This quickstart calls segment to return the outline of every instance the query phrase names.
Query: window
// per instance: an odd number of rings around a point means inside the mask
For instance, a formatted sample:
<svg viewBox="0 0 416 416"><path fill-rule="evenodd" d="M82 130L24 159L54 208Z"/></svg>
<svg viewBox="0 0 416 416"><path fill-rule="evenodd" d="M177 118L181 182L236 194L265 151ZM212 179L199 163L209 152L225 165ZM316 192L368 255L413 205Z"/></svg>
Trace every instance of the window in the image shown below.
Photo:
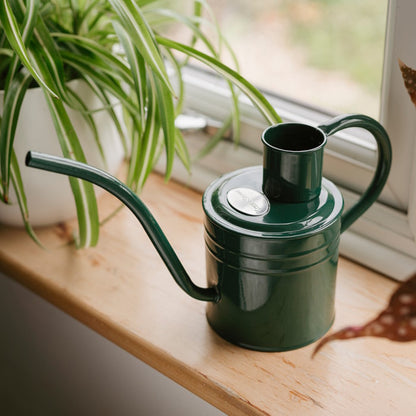
<svg viewBox="0 0 416 416"><path fill-rule="evenodd" d="M328 108L336 112L362 112L372 116L378 117L386 18L388 0L264 0L260 2L245 0L236 0L225 2L221 0L210 0L214 13L219 19L219 24L237 56L242 74L258 86L323 108Z"/></svg>
<svg viewBox="0 0 416 416"><path fill-rule="evenodd" d="M412 0L390 0L388 4L386 37L384 51L384 64L381 100L380 120L390 134L393 150L393 164L389 180L379 201L343 235L340 248L342 254L397 279L406 279L416 268L416 217L415 213L416 193L416 173L414 161L414 145L416 138L416 110L406 93L398 64L398 58L411 67L416 67L416 48L414 44L416 37L416 27L413 23L413 18L416 14L416 3ZM343 192L347 206L352 203L370 180L376 157L376 149L371 139L360 130L350 131L328 140L325 154L324 175L338 184ZM231 143L222 142L216 150L198 163L191 178L183 174L184 181L191 181L203 188L219 174L243 167L261 163L262 148L259 138L265 126L264 122L246 99L241 98L241 110L243 123L241 144L237 151ZM225 119L228 109L228 96L226 88L213 75L190 67L187 76L187 108L215 120ZM268 97L285 121L301 121L316 125L338 112L347 110L334 107L327 110L320 109L316 102L308 105L275 93L270 93ZM362 112L376 117L374 109L370 111L358 106L353 112ZM191 139L190 146L200 147L200 139ZM304 2L282 2L287 4ZM318 3L332 3L322 0ZM377 61L380 70L383 65ZM354 59L355 55L351 54L350 59Z"/></svg>

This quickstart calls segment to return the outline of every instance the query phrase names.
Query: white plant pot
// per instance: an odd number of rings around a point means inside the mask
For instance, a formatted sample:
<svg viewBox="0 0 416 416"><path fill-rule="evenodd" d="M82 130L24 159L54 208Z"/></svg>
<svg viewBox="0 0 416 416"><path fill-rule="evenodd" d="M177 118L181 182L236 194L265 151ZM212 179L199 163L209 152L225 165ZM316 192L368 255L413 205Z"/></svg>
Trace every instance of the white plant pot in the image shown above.
<svg viewBox="0 0 416 416"><path fill-rule="evenodd" d="M29 220L33 226L47 226L71 219L76 216L76 209L68 179L64 176L26 167L24 163L26 153L31 150L62 156L53 122L43 93L40 88L34 88L27 91L21 109L15 136L14 149L20 166L29 212ZM88 163L99 168L105 169L112 174L116 173L121 164L124 154L118 133L109 116L104 109L93 114L101 144L107 160L107 169L100 155L91 130L80 113L67 108L68 113L80 140ZM0 202L0 222L8 225L19 226L23 225L15 193L11 185L10 194L10 206ZM98 109L102 107L101 103L86 84L78 79L70 82L70 86L80 95L89 109ZM0 115L3 111L3 92L0 90ZM120 112L121 108L114 108Z"/></svg>

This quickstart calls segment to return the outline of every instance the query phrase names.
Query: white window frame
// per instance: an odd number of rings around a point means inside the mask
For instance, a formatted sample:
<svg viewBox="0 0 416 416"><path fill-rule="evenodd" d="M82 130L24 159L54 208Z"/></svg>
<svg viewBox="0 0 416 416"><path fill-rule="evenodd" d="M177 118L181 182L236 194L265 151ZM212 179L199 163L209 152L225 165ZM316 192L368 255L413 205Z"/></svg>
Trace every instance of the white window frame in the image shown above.
<svg viewBox="0 0 416 416"><path fill-rule="evenodd" d="M398 59L415 68L416 64L416 26L413 22L416 12L416 2L412 0L389 0L381 101L380 120L390 135L393 151L393 166L387 184L379 201L371 208L342 235L340 249L341 254L398 280L404 280L416 271L416 172L414 163L416 147L416 111L405 90L398 64ZM239 149L229 142L223 142L210 154L195 165L191 177L178 164L174 176L199 189L203 189L218 175L243 167L261 164L262 150L260 136L266 125L263 119L246 98L241 96L242 133ZM346 206L352 204L370 181L377 157L375 144L362 130L350 130L329 139L325 152L324 175L333 181L342 189ZM223 120L230 110L229 93L223 83L211 75L190 67L184 76L187 94L186 109L204 115L210 120ZM335 115L283 97L265 93L285 121L297 121L317 125ZM207 138L200 134L191 134L188 139L190 148L200 149Z"/></svg>

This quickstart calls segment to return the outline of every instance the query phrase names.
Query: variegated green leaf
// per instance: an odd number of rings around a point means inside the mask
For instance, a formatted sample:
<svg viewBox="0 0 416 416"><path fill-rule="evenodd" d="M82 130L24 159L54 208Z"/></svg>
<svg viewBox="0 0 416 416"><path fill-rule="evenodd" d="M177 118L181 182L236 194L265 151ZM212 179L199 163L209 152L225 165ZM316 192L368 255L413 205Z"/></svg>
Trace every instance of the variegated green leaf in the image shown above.
<svg viewBox="0 0 416 416"><path fill-rule="evenodd" d="M105 48L93 40L77 35L61 33L53 33L51 36L59 40L67 42L69 44L73 44L77 49L77 53L82 56L85 62L88 62L91 67L104 72L108 73L113 76L121 79L129 84L132 84L132 76L130 70L123 60L120 59Z"/></svg>
<svg viewBox="0 0 416 416"><path fill-rule="evenodd" d="M153 13L157 15L164 16L166 19L181 23L182 24L190 29L192 33L195 40L191 41L194 43L198 40L202 42L208 49L213 55L218 56L216 49L212 43L200 28L200 24L199 20L194 18L192 19L180 13L173 10L161 7L153 10Z"/></svg>
<svg viewBox="0 0 416 416"><path fill-rule="evenodd" d="M183 24L192 30L194 38L192 43L195 43L196 39L202 42L207 48L214 58L220 62L220 58L219 53L211 42L200 29L198 19L191 19L181 14L169 9L163 8L153 10L154 13L163 15ZM231 81L228 81L232 99L232 108L233 116L232 120L233 126L233 135L237 143L240 135L240 116L238 94L235 90ZM196 12L201 13L202 4L198 0L195 4ZM218 36L220 41L224 41L220 32L218 28ZM235 56L232 55L235 63L236 61ZM230 47L228 52L232 52ZM190 58L189 54L186 58Z"/></svg>
<svg viewBox="0 0 416 416"><path fill-rule="evenodd" d="M164 136L166 159L165 178L169 180L172 170L174 161L175 149L175 136L176 136L174 123L175 117L175 110L172 95L166 86L157 77L153 76L153 80L156 92L156 97L160 120Z"/></svg>
<svg viewBox="0 0 416 416"><path fill-rule="evenodd" d="M0 48L0 56L5 56L10 58L13 57L13 53L10 49Z"/></svg>
<svg viewBox="0 0 416 416"><path fill-rule="evenodd" d="M232 69L206 54L188 46L157 35L156 39L160 44L172 49L182 52L200 61L213 69L223 77L237 86L253 103L270 124L280 123L282 121L271 104L266 99L255 87L239 74Z"/></svg>
<svg viewBox="0 0 416 416"><path fill-rule="evenodd" d="M96 70L90 66L88 60L84 57L74 53L66 51L62 51L61 54L64 61L67 65L81 72L85 76L91 79L102 88L118 99L127 110L133 114L137 113L137 108L135 104L123 89L119 81L106 74Z"/></svg>
<svg viewBox="0 0 416 416"><path fill-rule="evenodd" d="M30 46L30 53L32 58L36 63L42 75L54 88L57 93L59 98L75 109L83 110L79 108L78 109L76 101L73 101L71 95L68 94L63 61L61 57L60 50L56 44L49 31L42 19L38 19L33 34L34 38Z"/></svg>
<svg viewBox="0 0 416 416"><path fill-rule="evenodd" d="M232 131L234 142L237 146L238 145L240 138L240 118L239 99L239 95L237 91L235 89L231 82L229 82L229 87L231 92L232 102Z"/></svg>
<svg viewBox="0 0 416 416"><path fill-rule="evenodd" d="M271 123L280 121L274 110L257 90L231 69L220 63L220 49L229 48L205 0L194 0L194 9L190 16L158 0L70 0L63 2L48 2L44 0L0 0L0 77L0 88L10 89L17 74L25 65L45 91L59 140L65 156L84 161L84 156L65 109L64 104L76 109L85 117L98 140L92 112L65 84L70 78L79 77L88 83L112 118L122 138L126 154L131 151L127 182L134 188L140 190L160 154L166 150L166 173L168 178L172 169L174 154L178 156L188 169L190 163L185 141L174 125L175 118L181 112L184 94L182 67L191 58L196 58L221 74L230 85L233 117L226 119L225 128L229 128L232 119L234 135L238 135L239 123L238 92L233 83L247 95ZM79 246L94 245L98 234L98 218L94 193L85 184L76 180L70 180L77 206L80 232ZM8 117L0 122L1 151L0 172L3 181L13 181L14 187L19 187L19 175L13 169L12 137L13 123ZM178 23L189 28L191 33L190 47L156 36L155 24L161 19L165 21ZM165 59L169 59L177 76L177 100L165 67ZM113 98L119 100L127 127L125 132L113 107ZM210 41L203 30L207 20L214 33L214 41ZM27 219L22 185L19 189L22 215ZM196 42L201 42L208 51L209 56L194 49ZM220 139L218 134L202 152L206 152ZM54 90L60 101L54 99L49 95L48 88ZM2 169L9 164L12 168L5 176ZM184 53L185 59L177 59L177 51ZM0 196L5 182L0 181ZM202 11L209 14L209 19L204 18ZM121 44L123 51L114 47Z"/></svg>
<svg viewBox="0 0 416 416"><path fill-rule="evenodd" d="M79 236L76 242L78 247L87 247L96 245L98 240L99 228L98 210L93 187L91 183L79 180L80 179L70 178L70 182L72 190L76 203L79 231ZM62 151L64 156L70 158L87 163L78 139L62 102L45 94L55 127Z"/></svg>
<svg viewBox="0 0 416 416"><path fill-rule="evenodd" d="M158 115L158 110L156 107L156 112L152 128L149 135L149 139L147 145L145 156L141 170L138 185L138 189L141 190L142 189L156 162L158 158L157 152L161 147L160 143L163 141L159 140L161 128L160 123L160 119Z"/></svg>
<svg viewBox="0 0 416 416"><path fill-rule="evenodd" d="M183 136L179 129L176 129L175 134L175 145L176 153L182 162L182 163L186 169L187 169L189 173L191 169L191 160L190 155Z"/></svg>
<svg viewBox="0 0 416 416"><path fill-rule="evenodd" d="M175 95L175 92L171 84L165 68L164 62L159 50L152 31L145 20L137 3L131 0L109 0L110 3L120 19L120 22L147 63L160 78L167 88L170 90L171 94Z"/></svg>
<svg viewBox="0 0 416 416"><path fill-rule="evenodd" d="M19 57L21 61L31 73L35 80L54 96L56 96L53 86L45 81L39 73L38 69L33 64L30 59L17 23L13 13L7 0L0 0L0 20L4 31L10 44Z"/></svg>
<svg viewBox="0 0 416 416"><path fill-rule="evenodd" d="M178 94L177 92L177 98L174 103L175 103L175 117L179 116L183 112L183 108L185 96L185 86L183 78L181 75L182 66L181 65L170 50L168 48L166 51L166 56L172 66L175 73L171 78L175 77L177 85Z"/></svg>
<svg viewBox="0 0 416 416"><path fill-rule="evenodd" d="M133 79L134 85L134 90L136 94L139 108L140 124L144 126L146 99L147 84L146 67L143 57L139 54L133 43L124 29L118 22L114 21L113 25L127 58Z"/></svg>
<svg viewBox="0 0 416 416"><path fill-rule="evenodd" d="M86 3L85 6L79 14L78 19L76 30L74 30L74 33L90 33L95 30L97 24L102 18L106 16L108 11L105 6L105 4L102 4L102 0L95 0Z"/></svg>
<svg viewBox="0 0 416 416"><path fill-rule="evenodd" d="M231 115L227 117L227 118L224 122L221 128L217 130L217 132L213 135L209 141L198 153L195 157L194 161L198 161L199 160L205 156L211 151L215 148L215 147L222 139L226 133L229 128L231 127L232 123L233 116Z"/></svg>
<svg viewBox="0 0 416 416"><path fill-rule="evenodd" d="M131 155L131 161L129 169L128 184L133 186L134 189L140 189L144 182L144 178L146 175L147 166L153 166L152 147L158 136L160 129L160 125L157 111L155 91L154 89L149 89L147 105L147 115L143 132L141 135L139 131L135 132Z"/></svg>
<svg viewBox="0 0 416 416"><path fill-rule="evenodd" d="M126 132L121 125L119 117L114 110L113 106L118 106L121 104L118 102L112 103L110 99L104 90L99 86L94 83L89 77L85 77L84 80L88 85L94 93L96 97L100 100L103 106L102 108L107 112L111 119L117 131L119 136L122 143L125 156L127 156L129 152L129 147L126 140Z"/></svg>
<svg viewBox="0 0 416 416"><path fill-rule="evenodd" d="M28 40L31 36L35 25L40 4L39 0L28 0L27 2L26 11L24 15L24 19L22 27L22 40L25 45ZM14 78L15 74L18 69L19 65L19 55L15 54L12 61L9 66L7 77L5 82L4 91L6 95L10 83Z"/></svg>
<svg viewBox="0 0 416 416"><path fill-rule="evenodd" d="M28 88L32 80L31 74L27 70L22 70L15 76L4 98L3 119L0 128L0 170L3 194L3 198L7 203L10 178L10 166L13 149L13 145L15 134L17 124L23 99Z"/></svg>
<svg viewBox="0 0 416 416"><path fill-rule="evenodd" d="M103 149L100 141L96 124L90 110L87 107L79 95L74 91L70 88L67 89L69 93L77 103L77 107L81 108L82 110L80 113L89 127L93 136L98 151L104 164L104 167L107 167L107 163Z"/></svg>
<svg viewBox="0 0 416 416"><path fill-rule="evenodd" d="M13 151L11 159L11 176L13 185L19 206L24 224L26 230L28 234L38 245L42 247L42 245L32 227L30 223L29 214L26 197L24 190L24 187L19 167L15 153Z"/></svg>

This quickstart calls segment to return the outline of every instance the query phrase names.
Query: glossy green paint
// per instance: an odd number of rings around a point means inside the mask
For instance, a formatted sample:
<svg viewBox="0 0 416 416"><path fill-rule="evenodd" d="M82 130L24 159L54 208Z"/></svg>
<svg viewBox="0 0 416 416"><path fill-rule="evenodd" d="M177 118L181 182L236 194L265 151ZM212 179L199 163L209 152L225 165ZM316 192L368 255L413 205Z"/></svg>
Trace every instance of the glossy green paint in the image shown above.
<svg viewBox="0 0 416 416"><path fill-rule="evenodd" d="M334 320L334 295L340 231L340 217L343 206L342 195L332 183L324 179L320 196L307 203L272 203L269 212L260 216L248 216L234 210L226 201L227 192L231 189L242 186L262 191L262 166L244 169L227 175L211 185L204 194L206 258L208 286L217 286L221 297L220 302L207 305L207 317L210 324L222 337L236 344L253 349L268 351L281 351L300 347L316 340L328 330Z"/></svg>
<svg viewBox="0 0 416 416"><path fill-rule="evenodd" d="M244 347L264 351L286 351L307 345L326 334L334 319L334 299L340 234L347 228L374 202L384 186L391 164L391 149L388 137L382 126L371 118L360 115L348 115L335 118L317 128L297 123L287 123L269 127L263 134L264 154L263 167L248 168L223 176L209 186L204 195L207 281L209 286L217 286L221 297L219 302L207 305L207 319L216 332L229 341ZM378 164L371 184L358 202L343 215L343 198L338 189L330 182L322 177L323 151L329 135L348 127L362 127L371 132L376 139L378 150ZM243 187L265 193L270 203L270 209L262 215L247 215L235 209L226 198L229 190Z"/></svg>
<svg viewBox="0 0 416 416"><path fill-rule="evenodd" d="M311 126L297 123L283 123L269 127L263 132L262 139L264 145L263 178L263 192L270 200L282 202L304 202L309 201L319 196L321 188L322 170L324 147L326 143L326 136L322 131Z"/></svg>
<svg viewBox="0 0 416 416"><path fill-rule="evenodd" d="M223 176L210 185L204 194L206 261L208 288L202 288L195 285L189 277L153 216L139 198L119 180L96 168L71 160L33 152L28 153L26 165L87 180L107 190L125 203L141 223L178 285L187 293L196 299L208 301L207 318L212 328L224 338L240 346L263 351L282 351L302 347L321 337L331 327L334 317L334 298L340 234L373 203L381 191L387 178L391 162L391 150L388 137L381 125L371 118L359 115L349 115L336 118L316 128L294 123L272 126L264 132L262 139L265 146L263 166L247 168ZM343 200L340 192L331 182L322 177L323 149L328 136L347 127L361 127L370 131L376 139L378 148L378 165L371 184L357 204L343 214Z"/></svg>
<svg viewBox="0 0 416 416"><path fill-rule="evenodd" d="M332 135L339 131L349 128L362 128L370 132L376 141L378 154L378 158L375 172L372 181L358 202L347 211L342 217L341 233L347 229L357 219L375 202L382 190L387 180L391 165L392 155L392 151L390 141L387 133L380 123L368 116L356 114L338 116L319 126L319 128L328 136Z"/></svg>
<svg viewBox="0 0 416 416"><path fill-rule="evenodd" d="M97 168L70 159L58 157L36 152L28 152L25 165L86 180L103 188L115 196L129 208L139 221L170 272L177 283L183 290L195 299L207 301L218 302L219 296L216 287L202 288L195 285L191 280L166 237L151 213L137 195L129 188L116 178L109 174Z"/></svg>

